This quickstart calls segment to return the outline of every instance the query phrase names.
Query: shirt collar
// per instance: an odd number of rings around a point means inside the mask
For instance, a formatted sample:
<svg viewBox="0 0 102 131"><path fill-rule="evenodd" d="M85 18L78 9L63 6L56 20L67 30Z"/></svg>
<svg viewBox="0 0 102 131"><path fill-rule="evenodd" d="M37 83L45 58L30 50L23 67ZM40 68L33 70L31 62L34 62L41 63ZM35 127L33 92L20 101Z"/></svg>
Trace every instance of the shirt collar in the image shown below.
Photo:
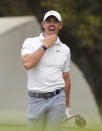
<svg viewBox="0 0 102 131"><path fill-rule="evenodd" d="M39 38L42 42L44 39L43 33L42 32L39 36ZM59 44L60 46L61 42L58 36L57 35L57 39L55 44Z"/></svg>

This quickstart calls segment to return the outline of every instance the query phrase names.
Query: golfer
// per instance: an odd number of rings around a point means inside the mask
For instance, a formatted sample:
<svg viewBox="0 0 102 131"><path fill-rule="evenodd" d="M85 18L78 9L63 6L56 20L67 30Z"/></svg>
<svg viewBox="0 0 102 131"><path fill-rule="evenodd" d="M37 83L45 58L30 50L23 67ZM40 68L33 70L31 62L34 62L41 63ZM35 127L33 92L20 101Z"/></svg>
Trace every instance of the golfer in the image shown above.
<svg viewBox="0 0 102 131"><path fill-rule="evenodd" d="M51 10L46 13L43 19L43 21L41 25L44 31L37 37L31 38L27 38L23 43L21 51L22 61L27 72L28 77L27 78L28 99L27 120L27 127L32 131L59 131L60 128L63 120L66 114L66 117L70 117L69 110L69 104L70 84L70 78L69 74L70 64L70 51L69 47L62 43L58 36L58 32L62 29L63 25L61 16L58 12Z"/></svg>

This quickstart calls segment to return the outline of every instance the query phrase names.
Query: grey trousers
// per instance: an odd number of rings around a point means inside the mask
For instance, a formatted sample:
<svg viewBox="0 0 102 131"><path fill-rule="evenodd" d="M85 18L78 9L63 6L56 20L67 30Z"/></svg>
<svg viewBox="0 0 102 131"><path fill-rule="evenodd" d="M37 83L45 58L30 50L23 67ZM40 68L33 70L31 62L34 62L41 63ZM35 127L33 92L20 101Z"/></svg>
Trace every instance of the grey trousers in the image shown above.
<svg viewBox="0 0 102 131"><path fill-rule="evenodd" d="M61 127L61 125L63 121L65 113L65 95L64 88L58 95L54 96L53 97L48 99L40 98L33 98L29 96L28 102L27 119L27 130L30 131L59 131Z"/></svg>

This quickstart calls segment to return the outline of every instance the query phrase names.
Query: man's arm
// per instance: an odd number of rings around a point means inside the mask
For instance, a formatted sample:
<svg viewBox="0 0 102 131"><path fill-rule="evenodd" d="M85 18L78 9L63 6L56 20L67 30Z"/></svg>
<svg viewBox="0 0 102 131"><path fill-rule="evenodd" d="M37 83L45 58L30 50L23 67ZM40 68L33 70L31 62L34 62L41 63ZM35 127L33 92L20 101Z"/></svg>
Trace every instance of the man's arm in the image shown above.
<svg viewBox="0 0 102 131"><path fill-rule="evenodd" d="M70 93L70 89L71 85L69 72L64 72L63 74L63 78L65 82L65 86L64 91L65 89L66 102L66 108L70 107L69 106L69 101Z"/></svg>
<svg viewBox="0 0 102 131"><path fill-rule="evenodd" d="M31 68L37 64L40 60L44 54L45 52L46 51L42 48L37 49L34 53L30 54L26 54L22 57L22 61L24 65L25 68L29 70ZM54 34L53 35L47 36L45 38L43 42L43 45L47 48L51 47L56 41L57 36Z"/></svg>
<svg viewBox="0 0 102 131"><path fill-rule="evenodd" d="M24 67L28 70L34 66L38 63L45 52L44 49L40 48L38 49L33 53L31 54L26 54L22 57L22 61L24 65Z"/></svg>

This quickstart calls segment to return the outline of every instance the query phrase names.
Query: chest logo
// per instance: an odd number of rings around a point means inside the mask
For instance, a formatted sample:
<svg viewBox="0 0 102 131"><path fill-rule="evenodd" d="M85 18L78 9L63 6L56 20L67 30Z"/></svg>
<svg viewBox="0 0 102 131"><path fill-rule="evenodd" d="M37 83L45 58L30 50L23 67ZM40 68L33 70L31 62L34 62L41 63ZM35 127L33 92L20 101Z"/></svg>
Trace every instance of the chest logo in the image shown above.
<svg viewBox="0 0 102 131"><path fill-rule="evenodd" d="M62 52L60 50L56 50L58 52Z"/></svg>

